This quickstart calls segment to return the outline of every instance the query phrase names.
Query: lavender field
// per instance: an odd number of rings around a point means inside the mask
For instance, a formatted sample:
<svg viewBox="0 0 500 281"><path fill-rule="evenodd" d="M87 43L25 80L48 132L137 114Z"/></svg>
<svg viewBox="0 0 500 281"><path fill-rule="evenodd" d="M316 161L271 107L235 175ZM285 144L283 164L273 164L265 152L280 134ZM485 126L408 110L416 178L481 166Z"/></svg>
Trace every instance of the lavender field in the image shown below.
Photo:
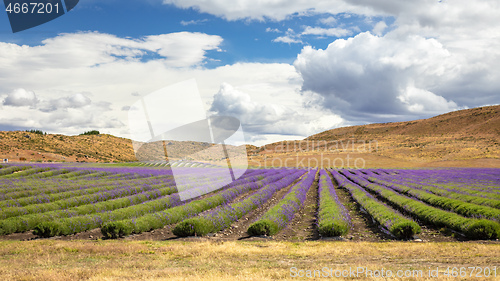
<svg viewBox="0 0 500 281"><path fill-rule="evenodd" d="M188 190L178 191L171 170L165 167L68 165L56 164L4 165L0 166L0 235L5 238L18 234L28 234L36 238L63 237L98 229L102 238L113 239L168 229L176 237L206 236L213 237L239 228L240 237L274 237L295 227L304 219L311 226L304 230L313 233L313 239L332 237L347 237L357 230L350 213L362 214L373 227L371 231L380 233L394 240L416 239L424 229L443 229L463 240L494 240L500 238L500 169L423 169L417 170L397 169L260 169L248 170L237 180L227 183L223 171L216 167L187 166L181 168L181 176L196 179ZM307 204L312 205L311 219L303 214ZM205 179L200 177L208 168L210 176Z"/></svg>

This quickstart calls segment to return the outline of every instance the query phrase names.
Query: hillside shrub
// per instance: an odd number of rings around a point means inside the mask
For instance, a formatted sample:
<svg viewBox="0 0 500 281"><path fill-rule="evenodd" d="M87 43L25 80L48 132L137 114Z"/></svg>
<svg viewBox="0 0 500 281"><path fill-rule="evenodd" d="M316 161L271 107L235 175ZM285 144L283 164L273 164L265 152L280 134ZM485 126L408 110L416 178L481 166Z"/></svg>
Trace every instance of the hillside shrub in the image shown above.
<svg viewBox="0 0 500 281"><path fill-rule="evenodd" d="M34 228L33 233L34 234L40 237L47 238L59 235L59 231L60 225L56 222L51 221L47 222L43 222L39 224Z"/></svg>
<svg viewBox="0 0 500 281"><path fill-rule="evenodd" d="M132 230L132 226L128 225L121 221L117 221L115 222L111 222L106 224L101 228L101 232L104 236L104 238L111 239L121 238L126 236L130 234Z"/></svg>
<svg viewBox="0 0 500 281"><path fill-rule="evenodd" d="M98 135L101 133L97 130L90 130L92 131L87 131L79 135Z"/></svg>
<svg viewBox="0 0 500 281"><path fill-rule="evenodd" d="M195 219L191 218L183 221L176 226L173 231L173 234L180 237L197 236L202 236L208 234L210 231L210 225L209 227L210 222L207 220L202 218L200 219Z"/></svg>
<svg viewBox="0 0 500 281"><path fill-rule="evenodd" d="M279 230L279 229L278 225L274 222L268 219L263 219L254 223L249 227L247 231L249 235L254 236L258 236L263 235L270 236L276 234Z"/></svg>

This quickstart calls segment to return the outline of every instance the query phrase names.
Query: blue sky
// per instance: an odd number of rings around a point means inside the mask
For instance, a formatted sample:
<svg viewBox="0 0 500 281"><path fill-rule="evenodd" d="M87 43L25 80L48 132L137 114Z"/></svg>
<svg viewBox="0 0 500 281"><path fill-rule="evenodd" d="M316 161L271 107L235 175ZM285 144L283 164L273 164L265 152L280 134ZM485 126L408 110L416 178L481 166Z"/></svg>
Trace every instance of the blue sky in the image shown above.
<svg viewBox="0 0 500 281"><path fill-rule="evenodd" d="M409 3L393 0L379 1L357 0L306 1L192 0L109 0L105 1L81 0L77 7L60 18L34 28L13 34L5 12L0 12L0 129L39 129L53 133L75 134L92 129L125 137L130 136L127 124L127 110L138 98L163 87L189 79L195 78L206 110L211 114L230 115L241 119L247 142L259 145L285 139L300 139L324 130L348 125L419 119L455 110L498 103L500 48L499 4L495 1L481 0L476 2L420 0Z"/></svg>
<svg viewBox="0 0 500 281"><path fill-rule="evenodd" d="M284 35L290 29L299 34L308 26L321 26L325 28L331 28L331 24L324 24L320 22L333 16L329 14L321 14L310 16L292 16L288 19L280 21L269 19L261 21L248 19L229 21L207 13L202 13L193 8L179 8L171 4L164 4L160 1L144 1L132 0L118 1L114 0L100 1L88 1L82 0L71 13L50 22L20 33L12 34L6 13L0 13L1 33L0 41L34 46L40 44L43 39L54 37L61 33L71 33L85 31L96 31L115 35L121 37L128 37L139 38L144 36L185 31L190 32L198 32L221 36L225 40L220 46L225 52L212 52L209 57L221 61L208 63L207 67L212 67L239 62L281 62L292 63L304 45L310 45L316 48L324 49L336 38L346 38L350 36L324 36L304 35L300 39L304 43L286 43L272 42L277 38ZM369 22L380 21L383 17L372 17L368 19L364 16L352 14L339 14L334 17L338 20L335 25L353 29L351 34L370 30L374 27ZM388 16L385 21L390 24L392 19Z"/></svg>

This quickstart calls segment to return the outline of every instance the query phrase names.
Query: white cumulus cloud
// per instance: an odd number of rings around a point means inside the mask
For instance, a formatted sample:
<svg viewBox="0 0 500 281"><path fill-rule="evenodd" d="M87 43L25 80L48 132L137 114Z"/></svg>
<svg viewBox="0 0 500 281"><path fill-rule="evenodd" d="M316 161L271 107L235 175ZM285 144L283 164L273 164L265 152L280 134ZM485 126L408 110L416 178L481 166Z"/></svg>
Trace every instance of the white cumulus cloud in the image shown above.
<svg viewBox="0 0 500 281"><path fill-rule="evenodd" d="M218 50L222 40L220 36L201 33L182 32L148 36L139 39L121 38L114 35L96 32L82 32L78 33L61 34L53 38L43 40L41 45L32 47L24 45L0 42L0 61L3 66L0 70L0 74L10 68L18 69L22 68L69 68L86 67L109 63L121 60L137 60L145 56L149 53L154 53L160 56L162 62L169 66L176 67L189 67L199 65L206 59L205 53L210 50Z"/></svg>
<svg viewBox="0 0 500 281"><path fill-rule="evenodd" d="M241 0L207 0L203 1L195 0L164 0L163 3L167 4L171 4L181 8L194 8L204 13L208 13L229 20L250 19L259 20L263 20L267 18L274 20L282 20L294 14L302 15L306 14L323 13L328 13L335 14L343 12L349 12L357 10L366 13L370 13L371 8L364 8L357 5L357 3L347 3L350 1L334 0L317 0L313 1L305 0L279 0L263 1Z"/></svg>
<svg viewBox="0 0 500 281"><path fill-rule="evenodd" d="M40 110L47 112L54 111L62 109L75 108L81 108L91 104L91 99L84 94L80 93L75 94L70 96L49 100L42 102L40 106Z"/></svg>
<svg viewBox="0 0 500 281"><path fill-rule="evenodd" d="M328 17L319 19L319 22L325 25L333 25L337 23L337 19L335 17L331 16Z"/></svg>
<svg viewBox="0 0 500 281"><path fill-rule="evenodd" d="M33 107L37 105L38 100L35 93L32 91L28 91L24 89L20 88L18 88L7 94L7 96L4 100L3 103L4 105L17 107L24 106L29 106Z"/></svg>
<svg viewBox="0 0 500 281"><path fill-rule="evenodd" d="M442 83L454 78L457 64L461 59L454 56L434 39L428 39L418 36L411 36L403 40L375 36L367 32L359 34L346 40L339 39L330 44L325 50L316 50L309 46L305 47L299 55L294 65L304 80L302 90L315 92L323 97L320 101L327 108L339 113L348 120L369 120L388 121L378 116L386 115L395 116L399 115L408 117L413 114L430 114L426 107L408 109L408 99L403 102L399 97L402 89L406 89L411 85L417 88L429 91L440 87Z"/></svg>
<svg viewBox="0 0 500 281"><path fill-rule="evenodd" d="M378 21L373 28L373 33L380 36L388 26L387 25L384 21Z"/></svg>
<svg viewBox="0 0 500 281"><path fill-rule="evenodd" d="M217 115L236 117L241 121L243 128L252 141L267 135L284 136L289 138L300 139L319 132L339 126L344 120L338 116L333 114L329 114L315 108L308 110L297 111L290 107L280 104L264 103L253 101L249 94L235 88L229 84L223 83L219 91L215 96L210 108L210 111Z"/></svg>
<svg viewBox="0 0 500 281"><path fill-rule="evenodd" d="M452 101L448 101L444 98L424 89L420 89L410 86L403 90L401 94L396 97L407 107L408 111L418 113L425 112L439 114L439 113L448 112L457 109L458 107L456 103Z"/></svg>
<svg viewBox="0 0 500 281"><path fill-rule="evenodd" d="M337 37L343 37L352 34L351 30L347 30L342 28L327 28L315 27L307 26L301 34L304 35L316 35L320 36Z"/></svg>
<svg viewBox="0 0 500 281"><path fill-rule="evenodd" d="M282 33L282 31L281 31L277 28L271 28L269 27L264 31L269 32L278 33Z"/></svg>
<svg viewBox="0 0 500 281"><path fill-rule="evenodd" d="M266 20L279 21L292 18L298 21L305 16L315 15L317 27L301 25L303 30L286 30L286 22L279 26L282 33L273 42L308 44L306 39L313 36L332 37L331 44L320 50L305 45L293 64L261 63L236 63L209 69L203 67L213 51L220 51L223 40L220 36L201 33L182 32L131 38L96 32L83 32L59 35L32 46L0 42L0 95L1 99L0 124L65 133L77 133L89 129L96 129L127 137L126 109L141 96L186 79L196 78L205 104L215 112L233 114L243 121L253 140L266 141L291 137L300 138L315 132L343 124L416 119L457 109L498 103L500 87L500 2L496 0L467 1L463 0L382 1L362 0L283 0L261 1L239 0L163 0L167 3L182 8L192 8L229 20ZM352 15L354 25L358 16L363 23L361 29L372 29L358 34L356 26L342 25L342 20ZM186 21L187 25L202 22ZM267 32L278 32L270 27ZM348 39L334 39L340 36Z"/></svg>
<svg viewBox="0 0 500 281"><path fill-rule="evenodd" d="M299 39L295 37L295 38L291 36L287 35L285 36L281 36L274 39L273 38L273 42L280 43L294 44L298 44L303 43L302 40Z"/></svg>
<svg viewBox="0 0 500 281"><path fill-rule="evenodd" d="M98 102L92 102L90 98L80 92L69 96L52 99L41 95L36 96L34 92L23 89L18 89L8 94L4 102L4 106L0 112L0 128L3 127L22 129L40 129L51 132L63 132L67 134L77 134L87 130L104 128L109 129L123 127L124 123L113 116L109 114L110 108L110 104L102 101Z"/></svg>

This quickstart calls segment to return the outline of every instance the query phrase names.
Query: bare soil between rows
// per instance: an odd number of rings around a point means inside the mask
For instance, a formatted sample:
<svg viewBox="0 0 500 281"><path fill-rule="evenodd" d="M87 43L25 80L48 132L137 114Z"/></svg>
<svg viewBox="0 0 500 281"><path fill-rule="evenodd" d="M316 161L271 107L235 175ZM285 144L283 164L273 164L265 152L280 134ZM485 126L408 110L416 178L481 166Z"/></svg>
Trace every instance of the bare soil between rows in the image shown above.
<svg viewBox="0 0 500 281"><path fill-rule="evenodd" d="M224 231L200 237L189 237L181 238L176 236L171 232L176 225L168 225L162 228L139 234L134 234L117 240L152 241L164 241L168 240L175 241L230 241L234 240L249 241L287 241L294 242L320 240L325 241L380 242L392 242L401 240L392 237L381 231L379 227L370 222L370 218L361 212L349 210L353 223L353 229L344 237L340 237L322 238L317 235L317 229L310 223L314 220L308 213L312 207L307 210L307 200L305 206L299 213L302 216L294 218L290 225L279 233L272 237L260 236L249 236L245 231L253 221L250 217L259 217L253 214L248 215ZM452 232L423 225L421 233L408 242L422 243L429 242L458 242L488 244L500 244L500 240L467 240ZM88 231L66 236L58 236L50 238L41 238L34 235L31 231L23 233L17 233L0 236L0 240L24 241L37 240L62 240L66 241L75 240L96 240L104 238L100 231L100 227Z"/></svg>
<svg viewBox="0 0 500 281"><path fill-rule="evenodd" d="M251 236L246 232L249 226L283 198L290 190L293 185L298 182L300 178L290 185L278 191L265 203L260 207L244 216L225 230L199 237L189 237L181 238L174 235L171 231L175 228L175 224L166 226L162 228L125 237L117 240L150 241L231 241L237 240L248 241L287 241L296 242L320 240L324 241L381 242L401 241L382 229L353 199L346 190L336 187L336 192L340 201L348 210L352 223L352 227L348 234L342 237L321 237L318 232L317 225L318 193L318 183L317 178L307 193L306 200L287 227L274 236ZM467 240L460 234L445 228L440 229L432 226L421 224L422 232L407 241L416 243L435 242L457 242L491 244L500 244L500 240ZM23 233L16 233L0 236L0 240L28 241L33 240L92 240L105 239L98 228L67 236L58 236L50 238L39 238L30 231ZM237 202L251 196L255 191L249 191L235 198L232 202Z"/></svg>

